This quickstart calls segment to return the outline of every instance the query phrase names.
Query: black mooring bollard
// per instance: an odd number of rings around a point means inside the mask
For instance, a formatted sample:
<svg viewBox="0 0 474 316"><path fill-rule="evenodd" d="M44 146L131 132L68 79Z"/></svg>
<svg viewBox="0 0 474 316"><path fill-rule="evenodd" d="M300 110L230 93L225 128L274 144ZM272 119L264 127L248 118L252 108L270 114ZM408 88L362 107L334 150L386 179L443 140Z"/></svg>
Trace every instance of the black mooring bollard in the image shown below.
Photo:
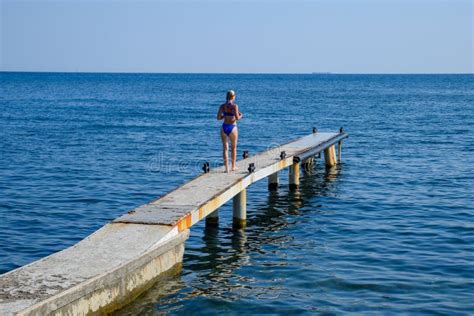
<svg viewBox="0 0 474 316"><path fill-rule="evenodd" d="M255 165L254 163L250 163L248 167L248 171L249 173L253 173L255 170Z"/></svg>
<svg viewBox="0 0 474 316"><path fill-rule="evenodd" d="M209 162L205 162L203 165L202 169L204 172L205 173L209 173L210 169Z"/></svg>

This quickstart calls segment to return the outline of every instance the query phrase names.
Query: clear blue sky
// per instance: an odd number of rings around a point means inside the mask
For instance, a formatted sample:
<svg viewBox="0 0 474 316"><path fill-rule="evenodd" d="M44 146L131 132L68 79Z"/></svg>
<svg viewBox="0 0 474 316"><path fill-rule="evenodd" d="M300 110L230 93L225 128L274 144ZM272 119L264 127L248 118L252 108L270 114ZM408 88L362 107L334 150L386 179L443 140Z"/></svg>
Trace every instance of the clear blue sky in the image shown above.
<svg viewBox="0 0 474 316"><path fill-rule="evenodd" d="M18 71L151 72L189 72L288 73L327 72L344 73L473 73L473 0L416 0L276 1L112 1L19 1L1 0L1 70Z"/></svg>

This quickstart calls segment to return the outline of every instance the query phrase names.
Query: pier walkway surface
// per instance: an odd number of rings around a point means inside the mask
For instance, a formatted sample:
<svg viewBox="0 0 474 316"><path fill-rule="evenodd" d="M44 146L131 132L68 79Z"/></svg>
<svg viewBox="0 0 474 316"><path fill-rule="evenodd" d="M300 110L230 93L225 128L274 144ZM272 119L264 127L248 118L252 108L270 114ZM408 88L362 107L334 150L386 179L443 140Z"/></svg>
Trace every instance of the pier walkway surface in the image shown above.
<svg viewBox="0 0 474 316"><path fill-rule="evenodd" d="M296 190L299 184L299 164L311 164L314 156L324 151L326 166L331 167L336 164L335 145L338 144L338 154L340 158L342 140L349 136L342 129L336 133L328 133L316 132L280 146L241 160L237 164L238 170L225 174L223 167L208 170L180 187L152 202L132 210L107 224L75 245L37 261L4 274L0 276L0 315L44 315L49 314L72 315L102 314L115 310L128 303L156 282L163 273L172 273L179 270L183 256L185 242L189 235L189 228L204 218L217 220L218 208L233 198L234 227L244 227L246 218L246 188L251 184L266 177L269 179L269 188L278 188L278 171L290 167L290 187Z"/></svg>

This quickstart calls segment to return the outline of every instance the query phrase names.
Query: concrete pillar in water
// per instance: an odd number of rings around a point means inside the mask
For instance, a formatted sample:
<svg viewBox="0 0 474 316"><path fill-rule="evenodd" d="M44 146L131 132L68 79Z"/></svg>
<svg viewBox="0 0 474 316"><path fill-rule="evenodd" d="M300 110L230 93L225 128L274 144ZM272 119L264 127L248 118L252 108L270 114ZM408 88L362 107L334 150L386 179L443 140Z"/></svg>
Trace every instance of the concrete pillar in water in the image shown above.
<svg viewBox="0 0 474 316"><path fill-rule="evenodd" d="M246 226L246 189L243 189L242 191L233 198L233 226L236 228L242 228Z"/></svg>
<svg viewBox="0 0 474 316"><path fill-rule="evenodd" d="M298 189L300 182L299 178L300 174L300 168L299 161L294 161L292 166L289 167L289 186L290 190L293 190Z"/></svg>
<svg viewBox="0 0 474 316"><path fill-rule="evenodd" d="M324 150L325 161L326 167L332 167L336 165L336 160L335 145L332 145Z"/></svg>
<svg viewBox="0 0 474 316"><path fill-rule="evenodd" d="M219 214L219 209L216 209L206 217L206 226L218 226Z"/></svg>
<svg viewBox="0 0 474 316"><path fill-rule="evenodd" d="M339 141L338 144L338 163L341 163L341 157L342 145L342 141Z"/></svg>
<svg viewBox="0 0 474 316"><path fill-rule="evenodd" d="M278 172L276 172L272 174L268 177L268 189L272 191L274 191L278 189L278 182L279 184L278 176Z"/></svg>

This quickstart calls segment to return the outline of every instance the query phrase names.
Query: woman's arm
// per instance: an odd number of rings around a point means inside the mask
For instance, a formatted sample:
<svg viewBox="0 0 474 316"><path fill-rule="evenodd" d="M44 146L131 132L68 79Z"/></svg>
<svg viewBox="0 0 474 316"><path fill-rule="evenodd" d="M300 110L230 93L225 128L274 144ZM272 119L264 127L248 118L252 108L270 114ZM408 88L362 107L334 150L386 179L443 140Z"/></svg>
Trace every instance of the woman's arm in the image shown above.
<svg viewBox="0 0 474 316"><path fill-rule="evenodd" d="M217 115L217 120L222 120L224 117L223 112L223 108L222 104L219 108Z"/></svg>
<svg viewBox="0 0 474 316"><path fill-rule="evenodd" d="M235 106L235 116L236 120L240 120L243 116L243 115L239 110L237 103Z"/></svg>

